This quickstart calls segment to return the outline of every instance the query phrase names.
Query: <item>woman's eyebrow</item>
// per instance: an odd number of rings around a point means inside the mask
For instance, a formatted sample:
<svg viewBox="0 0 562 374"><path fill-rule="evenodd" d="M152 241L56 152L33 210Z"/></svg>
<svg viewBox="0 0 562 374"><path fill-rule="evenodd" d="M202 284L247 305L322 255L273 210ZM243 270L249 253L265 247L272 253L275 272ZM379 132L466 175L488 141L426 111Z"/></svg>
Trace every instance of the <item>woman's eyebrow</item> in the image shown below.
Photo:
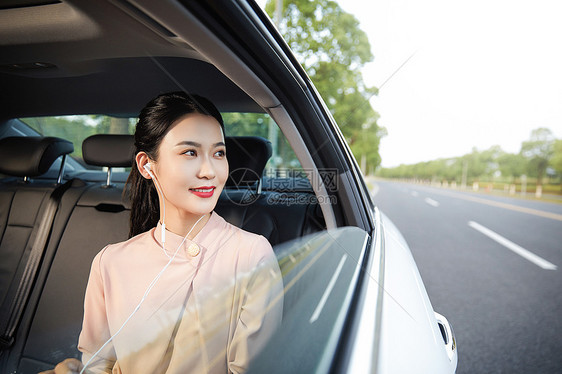
<svg viewBox="0 0 562 374"><path fill-rule="evenodd" d="M188 141L186 140L184 141L180 141L180 142L176 144L176 146L185 145L201 148L202 146L200 143L192 141ZM225 146L225 143L221 141L213 144L213 147L224 146Z"/></svg>
<svg viewBox="0 0 562 374"><path fill-rule="evenodd" d="M201 148L201 144L196 142L190 141L188 141L184 140L186 141L181 141L176 144L175 146L185 145L197 147Z"/></svg>

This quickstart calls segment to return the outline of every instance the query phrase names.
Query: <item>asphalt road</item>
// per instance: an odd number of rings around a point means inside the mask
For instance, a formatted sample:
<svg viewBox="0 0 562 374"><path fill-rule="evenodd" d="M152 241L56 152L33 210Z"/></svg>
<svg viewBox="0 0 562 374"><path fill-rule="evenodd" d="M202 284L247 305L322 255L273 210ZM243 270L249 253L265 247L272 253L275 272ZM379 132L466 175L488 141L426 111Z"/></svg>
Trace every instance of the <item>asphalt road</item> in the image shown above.
<svg viewBox="0 0 562 374"><path fill-rule="evenodd" d="M373 200L382 212L393 221L408 242L421 274L434 309L448 318L456 334L459 358L457 373L562 373L562 204L547 203L494 196L411 184L377 181L373 193Z"/></svg>

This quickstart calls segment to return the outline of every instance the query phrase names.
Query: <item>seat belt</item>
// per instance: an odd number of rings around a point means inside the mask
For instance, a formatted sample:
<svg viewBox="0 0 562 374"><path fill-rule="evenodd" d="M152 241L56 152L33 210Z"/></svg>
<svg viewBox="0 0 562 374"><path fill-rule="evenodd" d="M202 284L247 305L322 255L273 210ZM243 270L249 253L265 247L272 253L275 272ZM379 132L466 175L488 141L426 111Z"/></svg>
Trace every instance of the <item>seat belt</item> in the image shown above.
<svg viewBox="0 0 562 374"><path fill-rule="evenodd" d="M14 298L11 304L8 322L2 336L0 336L0 353L13 345L15 332L23 314L24 309L30 294L45 248L47 241L49 237L56 212L63 193L70 187L72 180L56 188L50 195L39 226L37 232L32 248Z"/></svg>

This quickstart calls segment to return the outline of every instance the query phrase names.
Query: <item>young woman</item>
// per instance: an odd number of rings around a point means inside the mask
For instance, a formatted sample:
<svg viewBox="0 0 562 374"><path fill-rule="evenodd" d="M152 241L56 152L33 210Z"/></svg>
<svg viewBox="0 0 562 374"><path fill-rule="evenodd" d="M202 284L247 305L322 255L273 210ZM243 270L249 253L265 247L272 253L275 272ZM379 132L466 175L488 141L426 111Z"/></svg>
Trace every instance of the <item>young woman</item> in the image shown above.
<svg viewBox="0 0 562 374"><path fill-rule="evenodd" d="M86 292L84 322L78 346L83 355L82 362L70 359L59 364L53 372L163 373L237 373L245 371L250 360L273 334L281 319L283 290L279 268L270 244L264 237L244 231L228 223L213 211L227 179L229 170L221 115L211 102L201 97L178 92L158 96L141 111L135 134L135 164L129 177L132 202L129 241L106 246L94 259Z"/></svg>

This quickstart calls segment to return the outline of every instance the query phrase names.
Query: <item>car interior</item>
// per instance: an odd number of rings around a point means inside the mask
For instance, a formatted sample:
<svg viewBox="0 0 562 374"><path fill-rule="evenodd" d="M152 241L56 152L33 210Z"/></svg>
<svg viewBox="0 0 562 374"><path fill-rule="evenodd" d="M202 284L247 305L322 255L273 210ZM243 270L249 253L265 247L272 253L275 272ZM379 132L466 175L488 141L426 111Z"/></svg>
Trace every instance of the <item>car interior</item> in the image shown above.
<svg viewBox="0 0 562 374"><path fill-rule="evenodd" d="M13 0L0 5L0 101L0 280L0 372L32 373L47 370L68 357L80 357L76 346L82 322L84 293L93 257L106 245L127 239L130 207L125 183L133 158L133 136L129 134L94 134L77 145L63 137L40 134L25 124L20 118L101 114L127 118L136 116L145 103L160 93L181 90L209 97L222 112L270 112L277 104L271 92L245 68L243 63L193 19L190 37L176 34L138 6L126 1L79 1ZM246 230L265 236L273 246L336 227L337 213L331 205L318 198L328 195L322 183L314 183L313 178L290 178L266 175L266 165L272 156L271 140L251 134L229 137L227 132L226 145L231 173L215 211L229 222ZM280 130L294 150L302 168L318 174L310 153L294 125L287 119L278 121ZM175 2L164 2L160 10L169 16L179 9ZM81 147L83 160L76 161L70 154ZM286 295L286 306L294 304L290 299L302 292L295 288L294 296ZM183 18L171 22L185 22L190 16Z"/></svg>

